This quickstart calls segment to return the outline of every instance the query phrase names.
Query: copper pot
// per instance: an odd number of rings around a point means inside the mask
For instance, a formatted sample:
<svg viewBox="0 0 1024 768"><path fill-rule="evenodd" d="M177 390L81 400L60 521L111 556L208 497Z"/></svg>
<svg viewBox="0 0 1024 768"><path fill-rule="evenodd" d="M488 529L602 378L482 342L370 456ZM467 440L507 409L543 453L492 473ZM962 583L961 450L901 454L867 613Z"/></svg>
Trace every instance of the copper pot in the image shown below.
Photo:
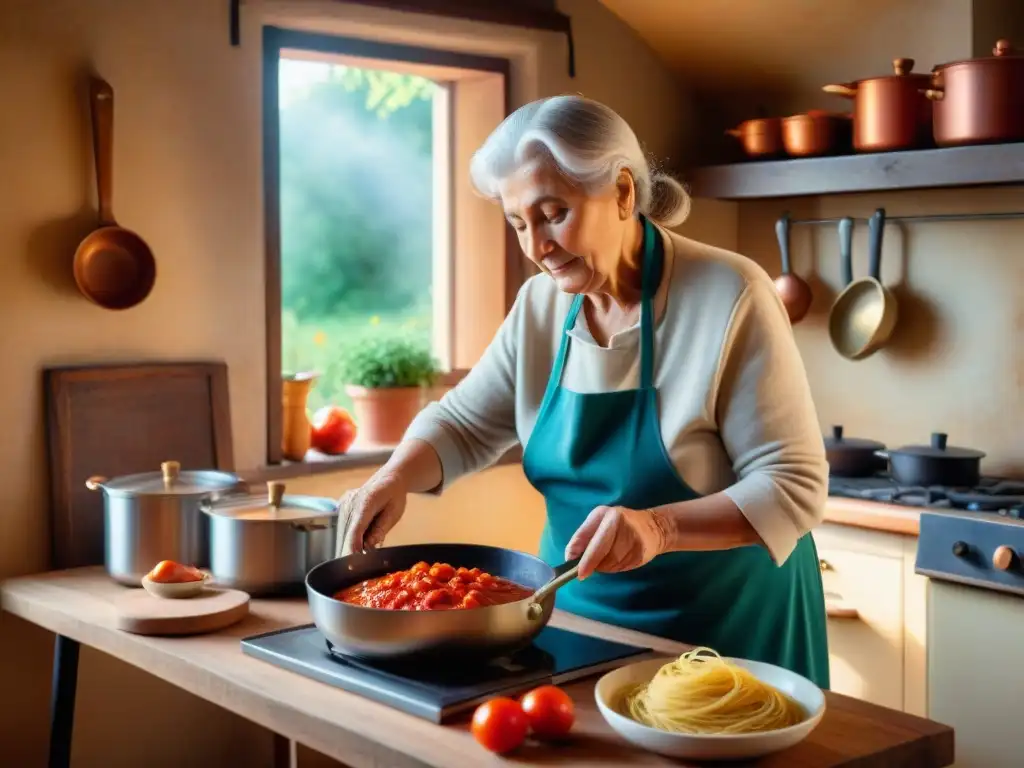
<svg viewBox="0 0 1024 768"><path fill-rule="evenodd" d="M922 91L931 81L931 74L912 72L915 60L907 58L893 59L893 75L874 77L847 84L833 84L822 86L825 92L854 99L853 148L859 152L893 151L927 147L932 145L932 104Z"/></svg>
<svg viewBox="0 0 1024 768"><path fill-rule="evenodd" d="M777 118L759 118L745 121L736 128L730 129L725 132L729 136L739 139L745 153L749 156L763 159L784 155L781 120Z"/></svg>
<svg viewBox="0 0 1024 768"><path fill-rule="evenodd" d="M946 146L1024 141L1024 56L1014 53L1008 40L999 40L993 50L993 56L938 65L935 69L932 88L922 90L925 96L934 101L933 135L937 145Z"/></svg>
<svg viewBox="0 0 1024 768"><path fill-rule="evenodd" d="M818 110L812 110L805 114L794 115L782 119L782 128L783 142L786 152L793 157L808 157L841 154L849 151L851 130L851 116L847 114L834 113Z"/></svg>

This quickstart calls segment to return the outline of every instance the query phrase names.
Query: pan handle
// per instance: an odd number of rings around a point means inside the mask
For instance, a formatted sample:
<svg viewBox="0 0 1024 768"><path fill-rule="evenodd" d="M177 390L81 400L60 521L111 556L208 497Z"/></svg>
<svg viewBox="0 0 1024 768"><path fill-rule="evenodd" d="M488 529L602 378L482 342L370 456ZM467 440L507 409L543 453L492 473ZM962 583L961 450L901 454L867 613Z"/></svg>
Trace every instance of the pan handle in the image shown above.
<svg viewBox="0 0 1024 768"><path fill-rule="evenodd" d="M843 287L849 286L853 282L852 263L852 247L853 219L847 216L840 219L838 226L840 257L840 261L842 273Z"/></svg>
<svg viewBox="0 0 1024 768"><path fill-rule="evenodd" d="M100 226L111 226L116 224L112 209L113 159L113 104L114 96L112 87L102 78L94 76L90 80L90 95L95 167L98 197L99 215Z"/></svg>
<svg viewBox="0 0 1024 768"><path fill-rule="evenodd" d="M781 259L782 274L785 275L789 274L791 270L790 251L790 218L788 213L784 213L777 221L775 226Z"/></svg>
<svg viewBox="0 0 1024 768"><path fill-rule="evenodd" d="M577 578L580 558L577 558L554 568L555 576L535 592L530 603L527 608L527 615L530 620L537 620L543 615L544 609L542 604L547 597L566 584Z"/></svg>
<svg viewBox="0 0 1024 768"><path fill-rule="evenodd" d="M885 209L879 207L870 218L868 238L869 244L869 275L876 280L880 280L880 268L882 249L882 241L886 215Z"/></svg>

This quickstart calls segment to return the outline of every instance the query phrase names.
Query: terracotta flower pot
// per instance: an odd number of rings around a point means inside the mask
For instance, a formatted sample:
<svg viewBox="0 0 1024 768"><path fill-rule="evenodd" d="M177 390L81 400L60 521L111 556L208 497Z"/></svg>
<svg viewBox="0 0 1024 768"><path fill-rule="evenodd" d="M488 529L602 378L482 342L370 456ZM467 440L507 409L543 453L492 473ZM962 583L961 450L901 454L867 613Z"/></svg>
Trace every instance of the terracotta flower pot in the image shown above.
<svg viewBox="0 0 1024 768"><path fill-rule="evenodd" d="M349 385L344 388L352 401L360 441L376 445L395 445L399 443L410 423L424 405L425 391L422 387L370 388Z"/></svg>

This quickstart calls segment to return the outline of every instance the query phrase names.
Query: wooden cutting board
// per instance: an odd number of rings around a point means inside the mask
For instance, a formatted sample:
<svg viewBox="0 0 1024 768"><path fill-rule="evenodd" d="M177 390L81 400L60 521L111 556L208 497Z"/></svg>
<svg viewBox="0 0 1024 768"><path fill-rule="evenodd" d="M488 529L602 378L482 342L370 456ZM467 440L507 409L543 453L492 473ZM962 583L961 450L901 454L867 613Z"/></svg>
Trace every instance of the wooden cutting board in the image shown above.
<svg viewBox="0 0 1024 768"><path fill-rule="evenodd" d="M144 589L126 588L125 592L114 600L115 624L118 629L136 634L153 635L190 635L218 631L236 623L248 615L250 599L248 594L237 590L210 588L191 598L165 598L154 596Z"/></svg>
<svg viewBox="0 0 1024 768"><path fill-rule="evenodd" d="M176 363L155 363L47 368L44 374L51 483L53 547L52 566L59 569L104 563L104 494L87 490L85 480L92 475L111 477L159 470L162 461L178 461L183 470L209 469L234 470L226 364L222 362L192 361Z"/></svg>

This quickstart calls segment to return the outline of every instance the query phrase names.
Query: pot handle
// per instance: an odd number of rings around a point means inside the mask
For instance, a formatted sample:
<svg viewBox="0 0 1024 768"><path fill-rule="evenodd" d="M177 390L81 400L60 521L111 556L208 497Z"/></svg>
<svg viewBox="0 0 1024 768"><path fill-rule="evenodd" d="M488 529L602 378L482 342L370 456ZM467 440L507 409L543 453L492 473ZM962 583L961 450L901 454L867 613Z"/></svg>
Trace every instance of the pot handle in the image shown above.
<svg viewBox="0 0 1024 768"><path fill-rule="evenodd" d="M85 482L86 487L90 490L95 491L102 490L103 486L109 480L104 476L95 475L88 478Z"/></svg>
<svg viewBox="0 0 1024 768"><path fill-rule="evenodd" d="M882 459L889 460L890 456L890 451L883 449L878 450L874 451L874 456Z"/></svg>
<svg viewBox="0 0 1024 768"><path fill-rule="evenodd" d="M828 84L821 87L825 93L827 93L847 98L855 98L857 94L858 89L849 85L843 84Z"/></svg>
<svg viewBox="0 0 1024 768"><path fill-rule="evenodd" d="M743 133L740 129L736 128L731 128L724 131L724 134L736 138L743 138Z"/></svg>
<svg viewBox="0 0 1024 768"><path fill-rule="evenodd" d="M919 93L923 95L928 99L932 101L943 101L945 95L944 86L940 85L934 85L930 88L926 89L919 89Z"/></svg>
<svg viewBox="0 0 1024 768"><path fill-rule="evenodd" d="M542 586L533 594L532 599L527 608L527 615L530 620L538 620L543 614L543 603L546 598L564 585L577 578L580 558L576 558L555 568L555 577Z"/></svg>

